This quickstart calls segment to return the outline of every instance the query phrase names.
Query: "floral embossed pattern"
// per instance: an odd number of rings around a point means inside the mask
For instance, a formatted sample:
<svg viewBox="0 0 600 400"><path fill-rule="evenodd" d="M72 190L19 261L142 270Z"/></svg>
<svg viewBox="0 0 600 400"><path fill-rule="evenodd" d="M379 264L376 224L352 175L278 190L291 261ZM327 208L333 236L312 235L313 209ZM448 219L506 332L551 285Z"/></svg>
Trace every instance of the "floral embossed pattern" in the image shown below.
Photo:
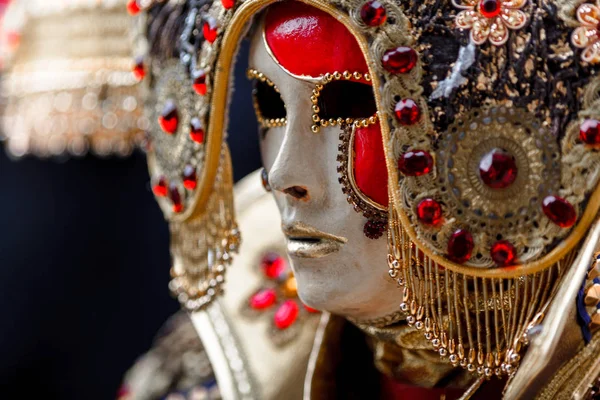
<svg viewBox="0 0 600 400"><path fill-rule="evenodd" d="M526 5L527 0L453 0L453 4L462 10L456 17L456 23L459 28L464 29L471 29L470 36L473 43L480 45L484 43L489 39L490 43L497 46L503 45L508 40L509 34L509 29L516 30L522 28L527 22L527 17L525 13L519 9Z"/></svg>

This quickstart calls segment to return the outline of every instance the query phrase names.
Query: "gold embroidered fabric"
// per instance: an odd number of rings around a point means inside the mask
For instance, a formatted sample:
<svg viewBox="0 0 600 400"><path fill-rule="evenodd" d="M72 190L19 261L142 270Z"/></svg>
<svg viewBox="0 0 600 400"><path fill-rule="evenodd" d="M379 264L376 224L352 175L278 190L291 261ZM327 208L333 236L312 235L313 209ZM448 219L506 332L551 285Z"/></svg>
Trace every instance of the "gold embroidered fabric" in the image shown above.
<svg viewBox="0 0 600 400"><path fill-rule="evenodd" d="M59 2L39 0L14 1L6 14L3 34L18 38L18 43L6 55L7 69L3 72L0 93L2 138L6 141L5 147L9 154L17 157L29 154L44 157L68 154L79 156L90 150L101 156L114 154L126 156L143 141L143 132L148 126L143 110L136 79L132 73L131 46L128 29L131 23L123 2L119 0L104 0L100 1L72 0Z"/></svg>

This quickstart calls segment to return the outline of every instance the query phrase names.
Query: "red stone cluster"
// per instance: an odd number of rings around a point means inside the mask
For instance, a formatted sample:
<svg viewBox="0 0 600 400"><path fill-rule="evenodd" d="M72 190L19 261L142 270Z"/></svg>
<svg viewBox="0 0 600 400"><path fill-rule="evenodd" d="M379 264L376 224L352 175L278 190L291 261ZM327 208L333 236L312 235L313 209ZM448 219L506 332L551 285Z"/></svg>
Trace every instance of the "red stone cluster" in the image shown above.
<svg viewBox="0 0 600 400"><path fill-rule="evenodd" d="M296 324L301 315L302 309L306 312L311 313L317 313L318 311L306 306L298 300L295 278L289 267L287 260L282 256L276 253L270 252L261 257L260 268L263 276L269 284L269 286L259 290L249 298L248 304L251 309L257 311L263 311L270 310L276 307L273 316L272 324L278 330L282 331L287 329Z"/></svg>

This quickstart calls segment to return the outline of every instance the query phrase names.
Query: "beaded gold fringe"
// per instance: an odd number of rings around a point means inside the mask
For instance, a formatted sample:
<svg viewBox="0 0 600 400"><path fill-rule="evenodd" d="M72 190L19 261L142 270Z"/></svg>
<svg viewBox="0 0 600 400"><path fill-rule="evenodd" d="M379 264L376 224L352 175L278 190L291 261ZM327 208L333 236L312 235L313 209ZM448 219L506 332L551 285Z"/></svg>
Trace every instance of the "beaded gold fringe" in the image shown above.
<svg viewBox="0 0 600 400"><path fill-rule="evenodd" d="M206 208L200 216L184 222L170 222L171 240L171 251L173 262L169 287L173 295L177 297L182 306L189 311L195 311L205 308L218 295L222 292L222 285L224 281L224 273L231 262L232 254L237 252L241 240L234 213L232 168L229 151L224 148L213 192L207 204Z"/></svg>
<svg viewBox="0 0 600 400"><path fill-rule="evenodd" d="M510 279L474 277L447 269L425 255L411 239L398 221L398 214L390 207L388 238L389 253L388 258L390 276L395 279L404 292L400 309L407 313L407 323L421 330L436 350L454 366L461 366L471 372L485 377L509 375L513 374L518 366L523 350L528 343L527 334L528 330L539 323L566 269L573 260L573 252L546 270L530 275L525 275Z"/></svg>

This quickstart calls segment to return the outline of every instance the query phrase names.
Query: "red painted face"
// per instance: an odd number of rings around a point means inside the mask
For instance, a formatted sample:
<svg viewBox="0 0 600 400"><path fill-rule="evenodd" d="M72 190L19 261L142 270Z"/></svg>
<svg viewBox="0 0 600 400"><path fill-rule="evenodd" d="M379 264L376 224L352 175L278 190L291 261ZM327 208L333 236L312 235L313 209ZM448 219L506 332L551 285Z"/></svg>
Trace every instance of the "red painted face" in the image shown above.
<svg viewBox="0 0 600 400"><path fill-rule="evenodd" d="M287 71L297 76L311 78L316 78L329 73L349 71L351 73L357 72L363 75L368 73L368 68L357 41L344 25L325 12L300 2L289 1L275 4L270 7L265 18L265 33L266 43L278 63ZM354 179L358 190L367 197L384 207L388 206L387 172L379 122L368 127L356 129L353 150ZM363 79L361 84L354 83L344 88L335 88L345 95L332 95L321 98L320 108L330 110L351 110L355 113L360 113L361 103L356 104L346 101L349 97L374 107L372 90L366 92L357 86L367 85ZM327 118L348 117L353 118L366 117L358 115L334 115Z"/></svg>

